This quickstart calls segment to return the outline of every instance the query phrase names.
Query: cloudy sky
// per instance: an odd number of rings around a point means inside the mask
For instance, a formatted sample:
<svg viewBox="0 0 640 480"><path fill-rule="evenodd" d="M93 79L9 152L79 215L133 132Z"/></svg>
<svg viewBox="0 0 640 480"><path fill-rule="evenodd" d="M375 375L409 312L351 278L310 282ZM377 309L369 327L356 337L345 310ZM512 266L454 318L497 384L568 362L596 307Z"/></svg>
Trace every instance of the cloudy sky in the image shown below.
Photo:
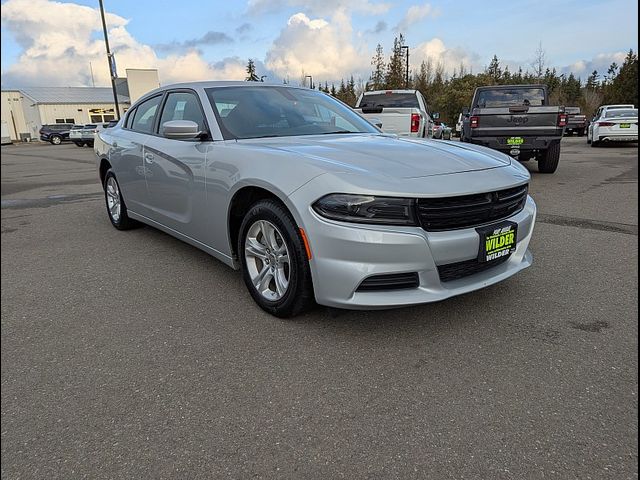
<svg viewBox="0 0 640 480"><path fill-rule="evenodd" d="M620 63L629 49L638 50L638 2L630 0L495 1L341 0L203 0L159 1L104 0L111 44L120 76L128 68L158 68L162 83L207 79L244 79L247 58L255 58L259 75L267 75L267 81L299 83L303 71L317 82L338 81L351 75L366 80L370 73L370 62L377 43L381 43L388 55L394 36L401 32L407 37L412 69L427 57L443 63L448 72L462 64L473 71L481 70L495 54L512 68L529 68L540 42L546 54L547 63L563 72L571 71L584 78L595 68L603 74L612 60ZM97 1L5 0L1 7L2 29L1 61L2 87L51 85L64 86L91 85L90 63L96 85L110 85Z"/></svg>

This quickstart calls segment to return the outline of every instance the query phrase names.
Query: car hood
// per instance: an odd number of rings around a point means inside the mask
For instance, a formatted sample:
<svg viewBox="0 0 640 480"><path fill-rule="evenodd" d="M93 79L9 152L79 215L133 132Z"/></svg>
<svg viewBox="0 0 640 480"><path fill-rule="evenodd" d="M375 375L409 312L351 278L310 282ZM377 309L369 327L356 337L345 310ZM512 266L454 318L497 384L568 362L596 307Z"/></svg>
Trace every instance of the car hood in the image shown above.
<svg viewBox="0 0 640 480"><path fill-rule="evenodd" d="M295 155L328 171L348 173L365 173L380 174L397 178L415 178L492 169L510 165L511 161L509 157L494 151L473 145L442 141L400 138L377 134L344 134L340 135L306 136L240 140L239 142L249 146L285 152Z"/></svg>

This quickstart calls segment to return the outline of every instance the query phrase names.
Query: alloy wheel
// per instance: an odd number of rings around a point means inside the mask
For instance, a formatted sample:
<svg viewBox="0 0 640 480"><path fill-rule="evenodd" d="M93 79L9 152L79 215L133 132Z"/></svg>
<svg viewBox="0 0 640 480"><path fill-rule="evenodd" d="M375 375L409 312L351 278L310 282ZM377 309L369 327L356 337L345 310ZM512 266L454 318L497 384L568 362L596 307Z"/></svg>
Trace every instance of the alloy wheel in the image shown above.
<svg viewBox="0 0 640 480"><path fill-rule="evenodd" d="M120 219L121 205L121 201L119 189L117 182L113 176L108 178L106 185L106 197L109 214L114 222L118 223Z"/></svg>
<svg viewBox="0 0 640 480"><path fill-rule="evenodd" d="M289 251L283 236L276 226L267 220L258 220L249 227L246 235L244 252L247 269L254 288L266 299L270 301L278 301L286 294L289 284L291 273Z"/></svg>

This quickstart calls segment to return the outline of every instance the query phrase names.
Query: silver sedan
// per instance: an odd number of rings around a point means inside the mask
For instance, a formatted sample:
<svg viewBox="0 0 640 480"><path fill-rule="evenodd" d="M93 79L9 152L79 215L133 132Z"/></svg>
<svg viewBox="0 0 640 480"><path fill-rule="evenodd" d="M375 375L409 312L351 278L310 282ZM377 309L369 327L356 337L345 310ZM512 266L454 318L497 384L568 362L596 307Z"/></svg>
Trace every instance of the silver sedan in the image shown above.
<svg viewBox="0 0 640 480"><path fill-rule="evenodd" d="M315 304L354 309L388 308L436 301L482 288L508 278L532 263L529 247L537 208L528 193L529 171L499 152L472 145L388 136L333 97L310 89L242 82L204 82L167 86L149 93L132 106L117 126L101 131L96 137L95 150L109 218L114 227L128 230L141 222L162 230L205 251L241 272L248 289L257 304L271 314L283 317L294 316Z"/></svg>

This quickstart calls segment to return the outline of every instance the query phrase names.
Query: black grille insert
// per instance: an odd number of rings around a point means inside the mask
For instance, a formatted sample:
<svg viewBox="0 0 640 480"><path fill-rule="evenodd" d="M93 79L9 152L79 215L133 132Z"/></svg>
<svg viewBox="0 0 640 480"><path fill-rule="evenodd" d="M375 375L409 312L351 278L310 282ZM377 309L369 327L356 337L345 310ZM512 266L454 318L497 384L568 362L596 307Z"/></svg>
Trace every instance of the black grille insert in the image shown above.
<svg viewBox="0 0 640 480"><path fill-rule="evenodd" d="M419 278L417 272L412 272L410 273L403 273L393 274L377 275L366 278L359 286L356 291L372 291L393 290L417 288L419 285Z"/></svg>
<svg viewBox="0 0 640 480"><path fill-rule="evenodd" d="M488 262L480 262L476 259L469 260L445 265L438 266L438 271L441 282L446 282L463 278L475 274L488 270L501 264L508 260L509 256L506 256L494 261Z"/></svg>
<svg viewBox="0 0 640 480"><path fill-rule="evenodd" d="M476 194L453 197L417 199L417 209L421 227L428 231L438 231L468 228L507 218L519 212L523 209L526 202L528 186L524 185L518 187L480 194Z"/></svg>

